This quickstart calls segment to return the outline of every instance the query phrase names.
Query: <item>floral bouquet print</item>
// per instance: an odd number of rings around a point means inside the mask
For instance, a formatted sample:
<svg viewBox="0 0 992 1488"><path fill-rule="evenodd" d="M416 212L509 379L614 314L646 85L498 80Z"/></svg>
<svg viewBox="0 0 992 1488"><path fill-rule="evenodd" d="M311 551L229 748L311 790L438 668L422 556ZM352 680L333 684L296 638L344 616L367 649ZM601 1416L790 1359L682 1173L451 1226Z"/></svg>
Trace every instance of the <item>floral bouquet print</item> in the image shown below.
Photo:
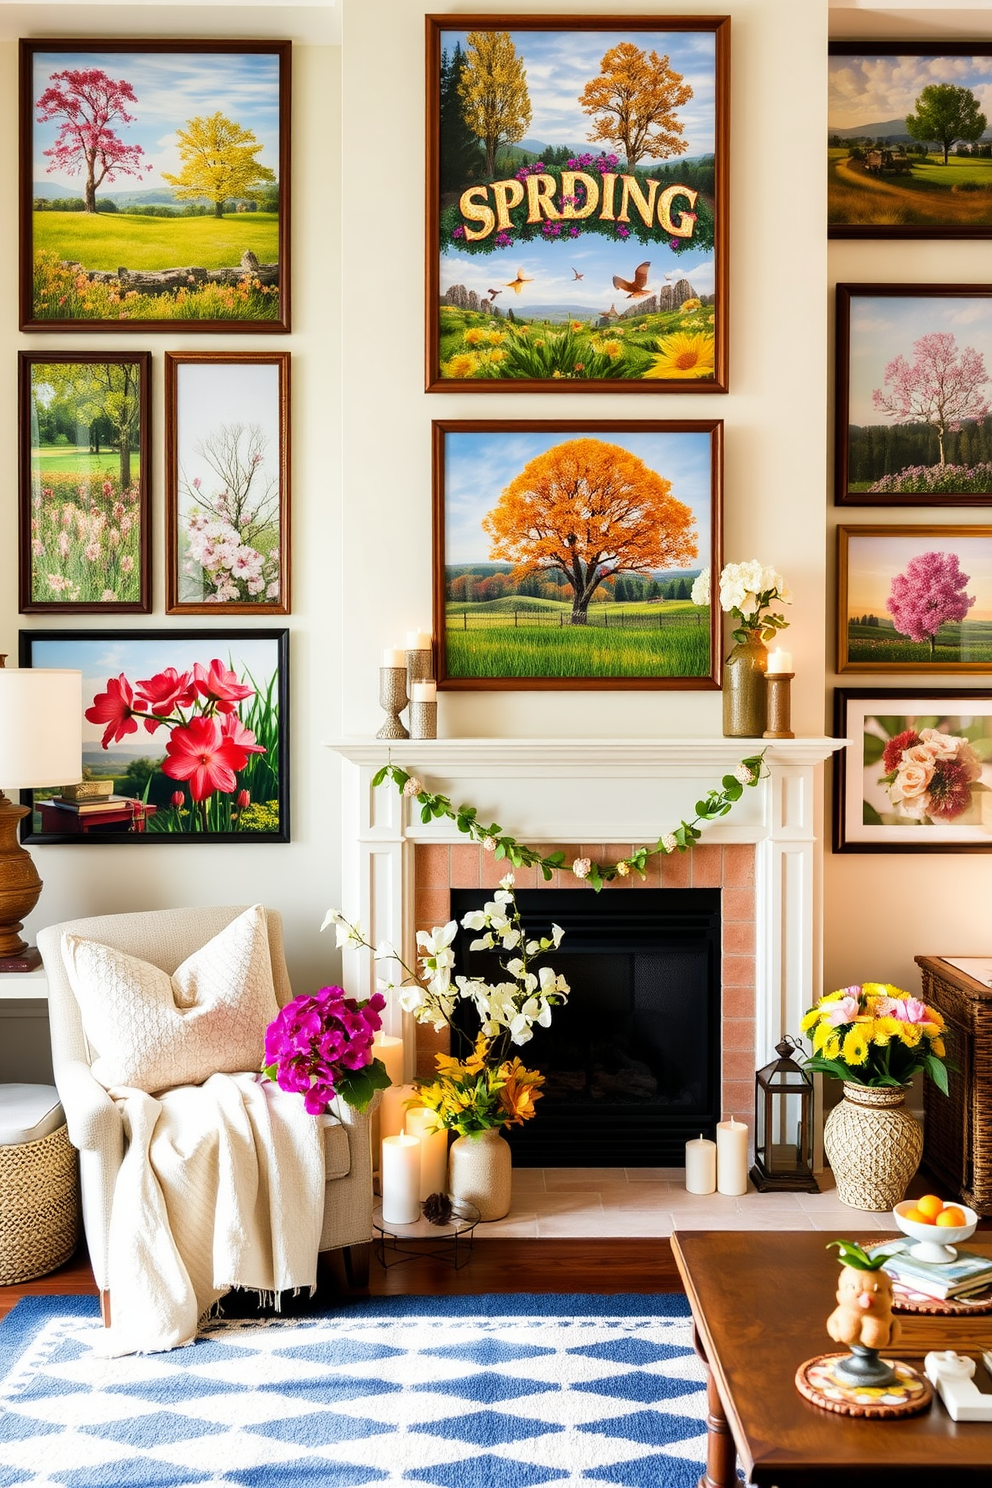
<svg viewBox="0 0 992 1488"><path fill-rule="evenodd" d="M943 733L932 727L922 727L919 732L912 728L905 729L887 742L882 757L884 773L881 778L893 807L902 817L933 824L952 823L972 807L973 791L987 789L980 781L982 763L970 742L962 736Z"/></svg>
<svg viewBox="0 0 992 1488"><path fill-rule="evenodd" d="M906 1087L916 1072L922 1070L946 1096L948 1091L947 1068L945 1064L944 1020L937 1011L893 985L868 982L843 988L825 995L803 1016L801 1031L810 1037L813 1053L805 1066L808 1070L865 1086Z"/></svg>

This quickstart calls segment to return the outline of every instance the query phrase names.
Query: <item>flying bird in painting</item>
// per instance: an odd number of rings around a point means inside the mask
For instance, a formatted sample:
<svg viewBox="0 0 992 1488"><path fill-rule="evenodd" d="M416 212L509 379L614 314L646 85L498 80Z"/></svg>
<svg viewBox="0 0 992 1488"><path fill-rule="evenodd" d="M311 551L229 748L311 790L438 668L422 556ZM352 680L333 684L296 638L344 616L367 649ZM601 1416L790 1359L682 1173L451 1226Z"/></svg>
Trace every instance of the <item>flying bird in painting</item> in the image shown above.
<svg viewBox="0 0 992 1488"><path fill-rule="evenodd" d="M632 281L626 280L615 274L612 281L615 288L627 291L627 298L638 298L646 295L650 292L646 289L650 260L638 265L634 272L634 277Z"/></svg>
<svg viewBox="0 0 992 1488"><path fill-rule="evenodd" d="M506 287L513 289L516 295L519 295L524 284L534 280L529 276L524 275L522 269L518 268L517 276L514 281L508 281Z"/></svg>
<svg viewBox="0 0 992 1488"><path fill-rule="evenodd" d="M495 300L496 296L502 293L501 289L490 288L488 291L488 295L491 300Z"/></svg>
<svg viewBox="0 0 992 1488"><path fill-rule="evenodd" d="M583 279L585 275L576 270L573 265L572 267L571 265L574 278L577 281Z"/></svg>

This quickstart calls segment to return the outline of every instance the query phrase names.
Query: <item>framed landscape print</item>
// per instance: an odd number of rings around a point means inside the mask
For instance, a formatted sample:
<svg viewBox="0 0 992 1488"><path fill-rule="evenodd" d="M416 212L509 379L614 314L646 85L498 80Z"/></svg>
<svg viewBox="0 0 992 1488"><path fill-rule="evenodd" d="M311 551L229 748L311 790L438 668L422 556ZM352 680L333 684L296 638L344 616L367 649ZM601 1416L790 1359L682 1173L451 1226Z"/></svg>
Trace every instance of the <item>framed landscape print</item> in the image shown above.
<svg viewBox="0 0 992 1488"><path fill-rule="evenodd" d="M291 43L284 41L36 40L20 42L21 329L29 330L284 331L289 330L289 116Z"/></svg>
<svg viewBox="0 0 992 1488"><path fill-rule="evenodd" d="M881 672L992 672L992 526L906 526L838 527L838 671Z"/></svg>
<svg viewBox="0 0 992 1488"><path fill-rule="evenodd" d="M507 421L438 421L434 423L434 627L439 687L451 689L710 689L718 687L720 611L709 604L708 573L721 563L722 427L721 421Z"/></svg>
<svg viewBox="0 0 992 1488"><path fill-rule="evenodd" d="M21 612L106 613L147 613L151 608L149 494L150 448L150 353L79 352L42 354L19 352L19 595Z"/></svg>
<svg viewBox="0 0 992 1488"><path fill-rule="evenodd" d="M845 285L837 285L836 501L842 505L984 506L992 504L992 345L992 288L988 285Z"/></svg>
<svg viewBox="0 0 992 1488"><path fill-rule="evenodd" d="M558 391L727 392L729 17L447 15L427 17L427 214L428 218L427 391Z"/></svg>
<svg viewBox="0 0 992 1488"><path fill-rule="evenodd" d="M289 842L288 631L284 629L220 630L57 630L20 633L20 666L80 669L83 680L83 768L91 792L83 799L65 799L60 783L22 793L22 803L32 808L21 829L28 842Z"/></svg>
<svg viewBox="0 0 992 1488"><path fill-rule="evenodd" d="M835 753L834 850L840 852L951 851L992 850L992 690L939 691L910 689L835 691L835 735L849 740L849 746Z"/></svg>
<svg viewBox="0 0 992 1488"><path fill-rule="evenodd" d="M831 41L829 47L828 156L828 236L840 238L992 238L992 41L927 41Z"/></svg>
<svg viewBox="0 0 992 1488"><path fill-rule="evenodd" d="M166 354L167 613L289 613L289 403L290 353Z"/></svg>

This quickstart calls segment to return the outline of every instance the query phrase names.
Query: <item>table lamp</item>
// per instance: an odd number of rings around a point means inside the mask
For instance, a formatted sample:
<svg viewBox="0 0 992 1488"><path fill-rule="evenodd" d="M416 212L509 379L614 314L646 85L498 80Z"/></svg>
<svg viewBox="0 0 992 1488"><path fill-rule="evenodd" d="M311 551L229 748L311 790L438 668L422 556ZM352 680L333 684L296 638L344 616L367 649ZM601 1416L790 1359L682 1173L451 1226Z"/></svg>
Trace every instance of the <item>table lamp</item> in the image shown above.
<svg viewBox="0 0 992 1488"><path fill-rule="evenodd" d="M30 947L19 937L23 919L35 908L43 885L29 853L17 842L17 826L31 808L14 804L3 792L4 787L32 788L77 783L82 777L82 675L80 671L5 667L6 656L0 653L0 972L27 972L39 966L42 959L36 947Z"/></svg>

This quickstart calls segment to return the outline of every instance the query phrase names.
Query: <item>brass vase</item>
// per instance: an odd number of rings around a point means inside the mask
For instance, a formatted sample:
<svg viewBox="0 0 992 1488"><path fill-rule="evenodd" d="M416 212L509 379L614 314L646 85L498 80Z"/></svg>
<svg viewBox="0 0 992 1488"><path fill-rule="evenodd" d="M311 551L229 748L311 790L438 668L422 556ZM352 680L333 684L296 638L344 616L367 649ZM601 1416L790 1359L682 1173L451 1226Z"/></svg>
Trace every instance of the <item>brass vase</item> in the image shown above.
<svg viewBox="0 0 992 1488"><path fill-rule="evenodd" d="M727 657L723 669L723 735L729 737L761 738L767 726L766 677L768 653L759 628L746 632L746 640L735 645Z"/></svg>

